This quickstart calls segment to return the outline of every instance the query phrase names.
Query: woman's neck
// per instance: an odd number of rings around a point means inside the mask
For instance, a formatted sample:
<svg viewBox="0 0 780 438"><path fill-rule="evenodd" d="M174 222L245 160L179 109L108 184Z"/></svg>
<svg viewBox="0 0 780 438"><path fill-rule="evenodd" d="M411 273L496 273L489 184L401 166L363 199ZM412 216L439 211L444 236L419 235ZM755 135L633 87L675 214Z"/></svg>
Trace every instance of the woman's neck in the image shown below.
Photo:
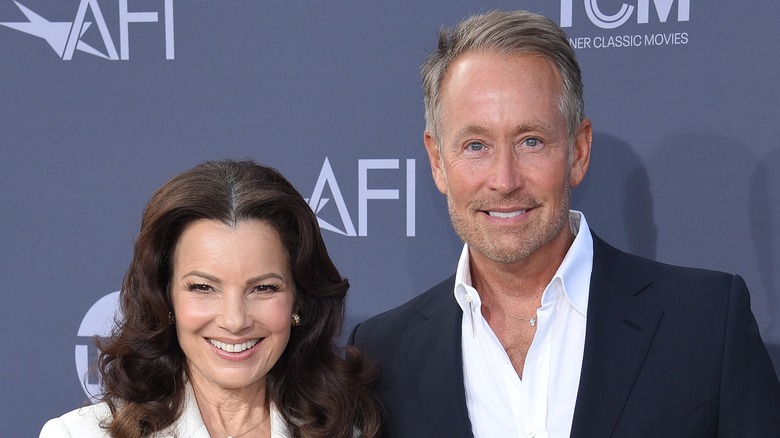
<svg viewBox="0 0 780 438"><path fill-rule="evenodd" d="M231 436L235 438L244 437L267 436L266 431L270 431L270 414L264 382L256 384L246 388L234 389L221 388L209 382L203 382L191 381L196 401L206 428L213 437L226 437Z"/></svg>

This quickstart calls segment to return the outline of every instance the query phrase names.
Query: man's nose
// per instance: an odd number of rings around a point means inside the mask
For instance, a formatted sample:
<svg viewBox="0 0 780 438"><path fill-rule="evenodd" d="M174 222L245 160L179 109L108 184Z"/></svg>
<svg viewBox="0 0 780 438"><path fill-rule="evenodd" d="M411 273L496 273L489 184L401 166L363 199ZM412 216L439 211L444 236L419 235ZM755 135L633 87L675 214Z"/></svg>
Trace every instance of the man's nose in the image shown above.
<svg viewBox="0 0 780 438"><path fill-rule="evenodd" d="M523 186L523 179L520 162L521 158L516 154L512 145L500 145L495 151L491 159L489 180L490 188L497 191L502 194L508 194Z"/></svg>

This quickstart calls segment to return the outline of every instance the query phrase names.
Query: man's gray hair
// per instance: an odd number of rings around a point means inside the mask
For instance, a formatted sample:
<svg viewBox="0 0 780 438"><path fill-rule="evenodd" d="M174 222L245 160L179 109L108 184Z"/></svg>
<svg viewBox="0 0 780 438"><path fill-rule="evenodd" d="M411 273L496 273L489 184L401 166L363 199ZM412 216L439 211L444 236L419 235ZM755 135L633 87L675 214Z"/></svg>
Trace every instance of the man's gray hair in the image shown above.
<svg viewBox="0 0 780 438"><path fill-rule="evenodd" d="M573 140L579 125L584 117L583 88L580 69L573 50L564 31L556 24L544 16L526 11L493 11L467 18L452 29L442 28L439 33L438 47L427 58L420 69L423 82L426 128L437 142L441 144L440 130L441 106L440 98L442 82L449 66L461 55L468 52L486 53L493 52L506 56L512 56L532 54L545 58L554 65L562 78L563 93L560 97L560 109L566 120L569 139Z"/></svg>

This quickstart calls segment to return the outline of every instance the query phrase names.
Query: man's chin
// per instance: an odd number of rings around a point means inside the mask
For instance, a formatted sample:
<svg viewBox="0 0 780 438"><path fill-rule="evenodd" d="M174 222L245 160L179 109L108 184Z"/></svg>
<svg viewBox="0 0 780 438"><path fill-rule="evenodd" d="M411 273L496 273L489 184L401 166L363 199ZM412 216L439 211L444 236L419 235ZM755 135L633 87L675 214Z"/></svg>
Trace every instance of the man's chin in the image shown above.
<svg viewBox="0 0 780 438"><path fill-rule="evenodd" d="M516 245L506 245L506 238L497 237L492 241L478 241L468 242L470 251L479 253L479 255L494 262L504 264L512 264L523 261L532 253L535 248L528 245L528 241L521 242Z"/></svg>

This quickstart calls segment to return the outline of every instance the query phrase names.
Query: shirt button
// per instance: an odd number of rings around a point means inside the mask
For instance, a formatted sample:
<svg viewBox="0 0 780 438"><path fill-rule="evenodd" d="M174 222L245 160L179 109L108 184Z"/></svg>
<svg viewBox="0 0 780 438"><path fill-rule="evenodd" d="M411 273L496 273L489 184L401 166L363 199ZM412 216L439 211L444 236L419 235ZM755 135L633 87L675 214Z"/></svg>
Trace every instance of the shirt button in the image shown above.
<svg viewBox="0 0 780 438"><path fill-rule="evenodd" d="M471 303L473 299L472 298L469 294L465 294L464 297L465 301L469 303Z"/></svg>
<svg viewBox="0 0 780 438"><path fill-rule="evenodd" d="M532 438L536 436L535 431L531 430L530 430L526 432L526 436L529 438Z"/></svg>

